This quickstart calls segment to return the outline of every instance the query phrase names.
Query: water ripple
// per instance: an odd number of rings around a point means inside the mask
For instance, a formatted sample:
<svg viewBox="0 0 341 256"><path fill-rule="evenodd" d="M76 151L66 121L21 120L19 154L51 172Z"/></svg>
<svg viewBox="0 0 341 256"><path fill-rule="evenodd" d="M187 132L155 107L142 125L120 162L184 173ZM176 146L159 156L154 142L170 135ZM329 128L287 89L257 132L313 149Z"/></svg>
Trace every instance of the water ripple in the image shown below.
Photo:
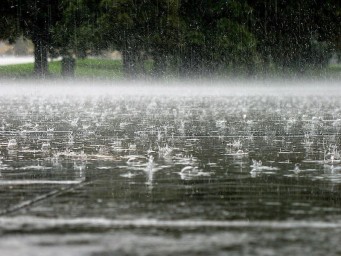
<svg viewBox="0 0 341 256"><path fill-rule="evenodd" d="M172 228L176 229L181 228L189 229L196 228L259 228L282 229L295 229L299 228L316 229L337 229L341 228L341 222L306 221L245 221L241 220L229 221L199 220L168 220L146 219L136 219L132 220L118 219L92 218L76 218L72 219L54 218L43 218L27 216L21 216L19 217L4 217L0 218L0 230L12 231L19 230L30 230L28 231L67 228L75 230L80 229L103 228L107 229L124 228Z"/></svg>

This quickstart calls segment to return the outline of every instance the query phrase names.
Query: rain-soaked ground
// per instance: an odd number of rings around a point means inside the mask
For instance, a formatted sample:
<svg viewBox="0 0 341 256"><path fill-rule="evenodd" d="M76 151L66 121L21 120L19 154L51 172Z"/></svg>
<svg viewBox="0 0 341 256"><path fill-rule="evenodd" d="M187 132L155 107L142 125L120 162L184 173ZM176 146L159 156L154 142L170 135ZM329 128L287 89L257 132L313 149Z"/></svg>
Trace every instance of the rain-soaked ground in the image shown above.
<svg viewBox="0 0 341 256"><path fill-rule="evenodd" d="M341 92L336 83L312 82L297 86L291 82L248 83L244 82L199 86L184 84L153 85L129 84L112 85L96 82L84 82L85 86L74 85L68 81L66 86L53 82L29 82L25 85L1 81L0 101L0 255L258 255L341 255L339 239L341 232L341 159L339 151L341 146Z"/></svg>

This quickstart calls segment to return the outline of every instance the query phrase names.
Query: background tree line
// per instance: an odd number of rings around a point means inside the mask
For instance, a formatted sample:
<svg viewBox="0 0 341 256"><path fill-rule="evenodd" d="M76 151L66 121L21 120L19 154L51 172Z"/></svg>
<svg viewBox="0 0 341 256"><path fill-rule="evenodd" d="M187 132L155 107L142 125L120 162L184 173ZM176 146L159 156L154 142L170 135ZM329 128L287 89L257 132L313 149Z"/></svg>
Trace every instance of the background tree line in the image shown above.
<svg viewBox="0 0 341 256"><path fill-rule="evenodd" d="M144 0L2 0L0 4L0 39L5 39L13 42L20 34L33 41L35 60L34 72L42 78L48 74L48 56L63 56L64 70L73 66L67 67L74 58L83 58L89 55L95 55L104 50L117 50L121 52L124 72L127 77L143 76L146 72L146 61L152 62L152 76L159 77L171 74L182 77L223 75L228 72L252 75L274 69L302 73L307 69L323 68L327 64L332 52L340 52L341 28L340 0L326 0L322 2L310 0Z"/></svg>

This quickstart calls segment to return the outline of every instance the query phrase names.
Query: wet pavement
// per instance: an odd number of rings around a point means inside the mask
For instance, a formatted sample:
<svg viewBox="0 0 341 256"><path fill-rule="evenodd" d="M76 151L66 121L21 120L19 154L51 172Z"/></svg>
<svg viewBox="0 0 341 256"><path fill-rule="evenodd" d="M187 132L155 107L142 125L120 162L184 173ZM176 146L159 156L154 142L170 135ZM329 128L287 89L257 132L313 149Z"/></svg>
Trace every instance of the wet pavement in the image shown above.
<svg viewBox="0 0 341 256"><path fill-rule="evenodd" d="M341 124L341 94L329 92L335 89L311 91L306 88L289 91L284 86L274 89L246 87L239 90L235 87L214 87L210 90L195 91L195 87L177 88L171 94L169 86L158 90L147 87L127 88L103 86L65 89L43 88L37 85L21 91L12 87L0 95L0 248L4 255L220 255L332 255L340 255L341 249L338 240L341 230L340 214L341 158L339 153ZM183 95L182 91L195 93Z"/></svg>

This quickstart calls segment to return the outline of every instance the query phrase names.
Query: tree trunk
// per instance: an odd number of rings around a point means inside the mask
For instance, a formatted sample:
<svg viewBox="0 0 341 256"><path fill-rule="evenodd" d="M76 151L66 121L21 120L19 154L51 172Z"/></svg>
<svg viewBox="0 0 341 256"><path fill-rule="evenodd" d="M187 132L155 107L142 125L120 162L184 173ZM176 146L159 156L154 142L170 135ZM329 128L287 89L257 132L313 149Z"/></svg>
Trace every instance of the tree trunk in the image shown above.
<svg viewBox="0 0 341 256"><path fill-rule="evenodd" d="M70 56L64 56L61 63L62 64L61 73L63 77L70 77L70 78L74 77L75 73L75 65L76 63L74 58Z"/></svg>
<svg viewBox="0 0 341 256"><path fill-rule="evenodd" d="M154 55L153 75L156 78L160 78L164 76L166 72L167 67L166 62L166 56L161 53Z"/></svg>
<svg viewBox="0 0 341 256"><path fill-rule="evenodd" d="M179 60L180 58L179 65L179 74L180 78L187 78L189 77L190 63L190 56L186 53L188 52L184 52L180 55Z"/></svg>
<svg viewBox="0 0 341 256"><path fill-rule="evenodd" d="M38 38L33 40L32 39L34 46L34 56L35 60L34 67L34 74L41 78L45 78L48 74L48 58L47 60L48 47L46 42L40 38Z"/></svg>
<svg viewBox="0 0 341 256"><path fill-rule="evenodd" d="M122 51L123 65L123 70L125 77L129 79L132 78L136 77L137 68L136 65L136 59L135 52L130 50L124 50Z"/></svg>
<svg viewBox="0 0 341 256"><path fill-rule="evenodd" d="M188 50L182 54L181 59L180 70L179 72L181 77L186 78L191 78L201 76L203 75L203 67L204 65L203 60L200 53L201 48L191 47L185 50Z"/></svg>

